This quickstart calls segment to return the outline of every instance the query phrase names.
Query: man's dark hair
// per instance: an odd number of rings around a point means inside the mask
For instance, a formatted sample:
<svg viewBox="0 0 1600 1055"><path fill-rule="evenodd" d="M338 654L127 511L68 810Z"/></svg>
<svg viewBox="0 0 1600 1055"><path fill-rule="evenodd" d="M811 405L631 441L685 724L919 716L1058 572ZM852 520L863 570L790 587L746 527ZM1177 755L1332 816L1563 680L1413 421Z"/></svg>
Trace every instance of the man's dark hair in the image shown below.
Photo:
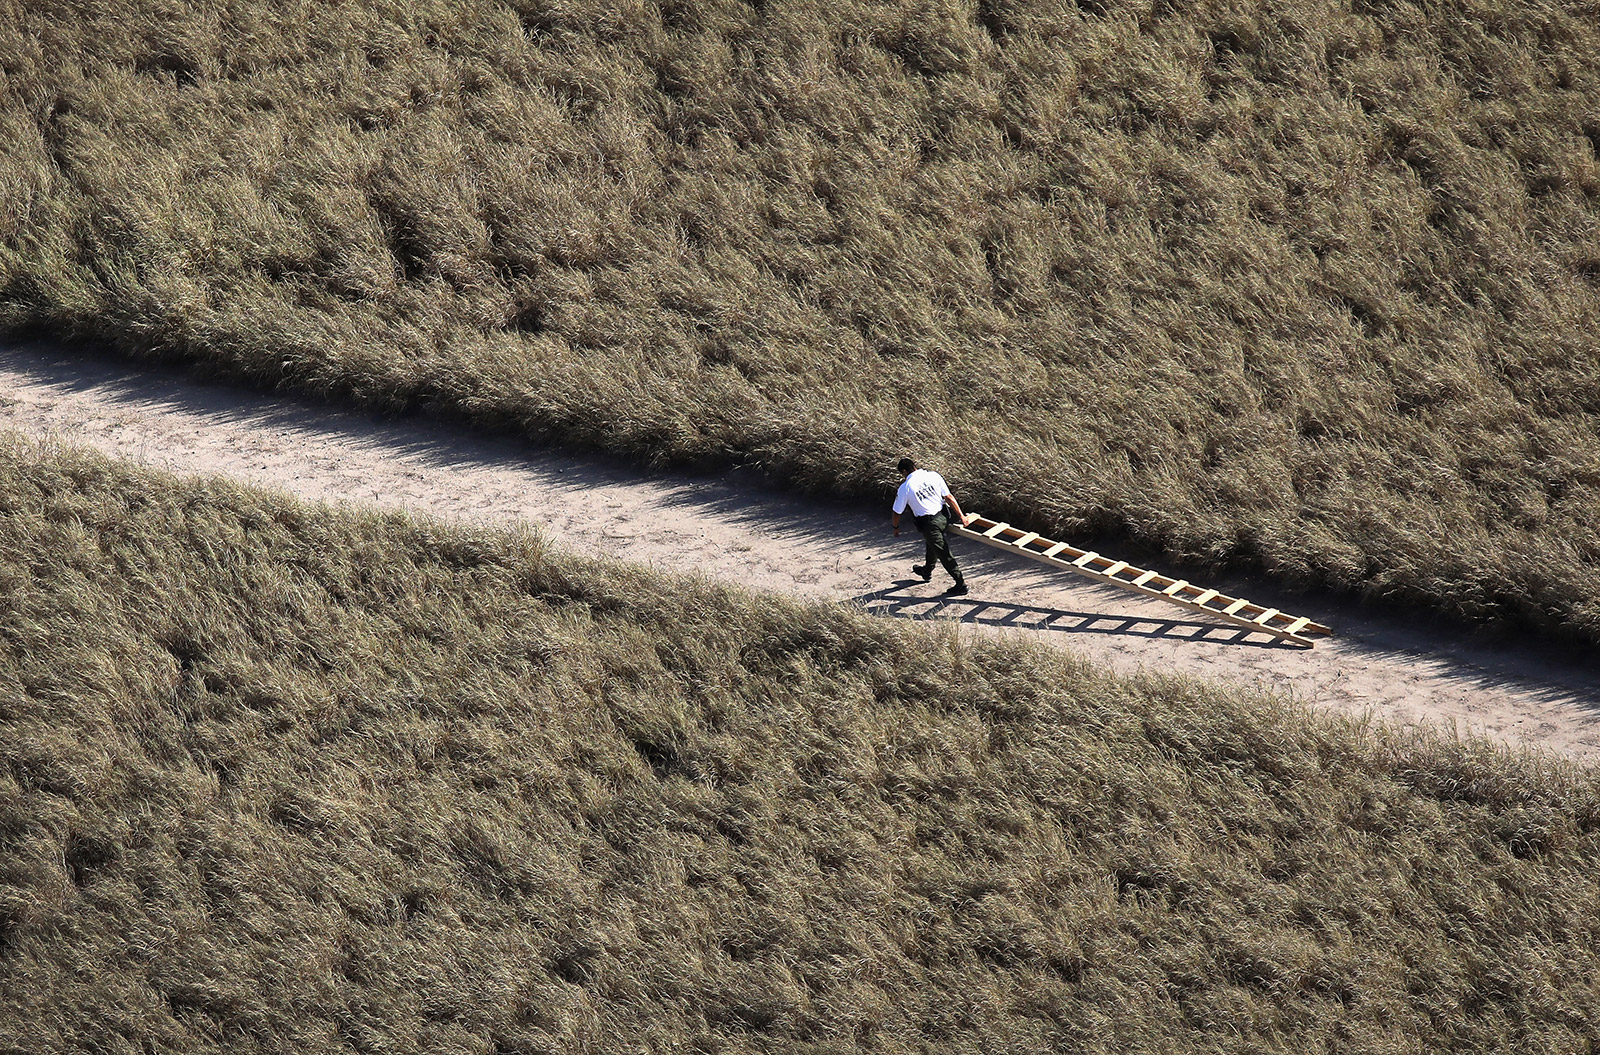
<svg viewBox="0 0 1600 1055"><path fill-rule="evenodd" d="M911 458L903 458L898 462L897 469L902 475L908 474L916 469L916 463Z"/></svg>

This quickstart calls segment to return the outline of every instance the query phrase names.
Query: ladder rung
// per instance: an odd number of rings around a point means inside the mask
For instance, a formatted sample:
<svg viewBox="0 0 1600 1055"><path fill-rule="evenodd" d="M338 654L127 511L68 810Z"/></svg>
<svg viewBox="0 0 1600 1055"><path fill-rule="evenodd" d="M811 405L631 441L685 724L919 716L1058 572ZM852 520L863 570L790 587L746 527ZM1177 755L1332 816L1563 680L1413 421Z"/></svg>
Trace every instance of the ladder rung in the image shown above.
<svg viewBox="0 0 1600 1055"><path fill-rule="evenodd" d="M1286 634L1296 634L1312 623L1309 618L1299 617L1282 629Z"/></svg>
<svg viewBox="0 0 1600 1055"><path fill-rule="evenodd" d="M1225 615L1234 615L1242 609L1250 605L1249 601L1244 599L1240 599L1235 601L1222 610Z"/></svg>
<svg viewBox="0 0 1600 1055"><path fill-rule="evenodd" d="M1192 600L1192 603L1203 606L1207 605L1210 601L1219 596L1219 592L1215 590L1209 589L1204 591Z"/></svg>
<svg viewBox="0 0 1600 1055"><path fill-rule="evenodd" d="M1107 577L1113 577L1130 566L1126 562L1122 561L1115 561L1108 567L1099 572Z"/></svg>
<svg viewBox="0 0 1600 1055"><path fill-rule="evenodd" d="M1064 550L1072 548L1068 543L1063 542L1056 543L1042 552L1042 556L1048 557L1052 557Z"/></svg>
<svg viewBox="0 0 1600 1055"><path fill-rule="evenodd" d="M1175 597L1185 589L1189 587L1190 583L1186 580L1179 580L1165 589L1163 593L1169 596Z"/></svg>
<svg viewBox="0 0 1600 1055"><path fill-rule="evenodd" d="M1268 609L1252 621L1258 624L1265 625L1273 618L1280 615L1280 611L1275 608Z"/></svg>
<svg viewBox="0 0 1600 1055"><path fill-rule="evenodd" d="M1096 560L1099 559L1099 554L1091 550L1072 562L1076 566L1082 568L1086 568Z"/></svg>
<svg viewBox="0 0 1600 1055"><path fill-rule="evenodd" d="M1018 539L1013 540L1011 544L1023 549L1039 537L1038 532L1029 532Z"/></svg>
<svg viewBox="0 0 1600 1055"><path fill-rule="evenodd" d="M984 537L995 538L1010 527L1005 522L997 522L995 526L983 532Z"/></svg>
<svg viewBox="0 0 1600 1055"><path fill-rule="evenodd" d="M1151 580L1158 577L1159 573L1152 571L1145 571L1131 582L1136 586L1143 586Z"/></svg>

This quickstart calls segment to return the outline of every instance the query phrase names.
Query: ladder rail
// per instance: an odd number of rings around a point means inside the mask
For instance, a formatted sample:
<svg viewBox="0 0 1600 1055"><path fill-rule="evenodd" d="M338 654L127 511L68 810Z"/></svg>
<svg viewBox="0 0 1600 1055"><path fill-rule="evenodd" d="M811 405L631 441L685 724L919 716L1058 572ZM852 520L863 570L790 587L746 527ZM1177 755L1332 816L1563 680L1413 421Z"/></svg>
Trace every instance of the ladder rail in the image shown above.
<svg viewBox="0 0 1600 1055"><path fill-rule="evenodd" d="M1279 610L1198 586L1185 580L1142 569L1094 552L1051 540L972 513L966 526L951 523L952 533L1071 572L1148 597L1158 599L1244 629L1265 633L1309 647L1315 644L1307 635L1332 635L1331 628L1305 618L1289 615ZM1033 545L1044 545L1045 550L1033 549ZM1194 600L1183 595L1192 592ZM1284 625L1273 625L1280 618Z"/></svg>

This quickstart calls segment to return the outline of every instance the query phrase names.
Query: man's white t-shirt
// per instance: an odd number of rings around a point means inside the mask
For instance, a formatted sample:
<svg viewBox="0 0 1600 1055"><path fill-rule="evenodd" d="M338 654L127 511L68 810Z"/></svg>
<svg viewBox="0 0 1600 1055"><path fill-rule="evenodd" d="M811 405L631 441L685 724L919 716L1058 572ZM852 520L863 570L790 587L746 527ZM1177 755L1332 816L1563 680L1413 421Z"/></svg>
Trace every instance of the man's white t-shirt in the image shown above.
<svg viewBox="0 0 1600 1055"><path fill-rule="evenodd" d="M893 509L896 514L903 513L909 504L913 516L926 516L936 514L944 504L942 498L951 493L941 475L930 470L920 469L912 471L899 487Z"/></svg>

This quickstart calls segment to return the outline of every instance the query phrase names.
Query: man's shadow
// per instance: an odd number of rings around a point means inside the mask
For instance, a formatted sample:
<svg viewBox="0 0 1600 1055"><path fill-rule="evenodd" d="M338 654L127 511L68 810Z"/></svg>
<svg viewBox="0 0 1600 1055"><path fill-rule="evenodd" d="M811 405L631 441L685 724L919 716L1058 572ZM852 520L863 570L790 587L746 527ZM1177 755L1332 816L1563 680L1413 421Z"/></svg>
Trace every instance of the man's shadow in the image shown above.
<svg viewBox="0 0 1600 1055"><path fill-rule="evenodd" d="M906 591L923 583L917 579L901 579L887 587L851 598L850 602L870 614L910 619L951 619L965 623L1068 633L1119 635L1274 649L1301 650L1305 647L1262 632L1210 622L1155 617L1083 612L982 600L969 595L964 597L916 596Z"/></svg>

